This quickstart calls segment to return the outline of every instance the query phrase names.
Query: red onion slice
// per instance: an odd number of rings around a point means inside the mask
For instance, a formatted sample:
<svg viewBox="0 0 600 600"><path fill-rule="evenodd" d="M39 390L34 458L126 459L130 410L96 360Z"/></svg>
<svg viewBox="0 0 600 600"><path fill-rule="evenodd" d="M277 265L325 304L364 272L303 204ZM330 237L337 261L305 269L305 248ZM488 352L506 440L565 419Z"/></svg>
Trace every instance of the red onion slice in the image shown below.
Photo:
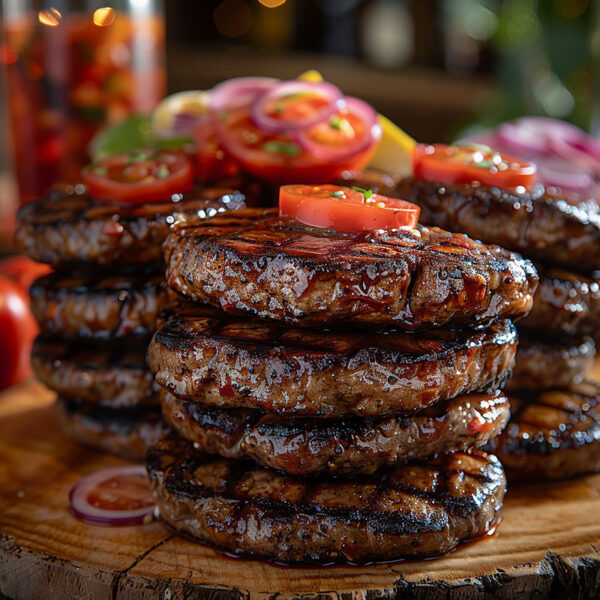
<svg viewBox="0 0 600 600"><path fill-rule="evenodd" d="M256 98L251 109L251 118L258 128L268 133L280 133L291 132L295 130L310 127L323 121L345 106L345 102L342 92L335 86L326 82L313 82L297 80L292 80L276 84ZM302 119L290 120L283 120L272 117L267 113L269 104L290 95L300 93L307 93L327 99L327 105L313 114Z"/></svg>
<svg viewBox="0 0 600 600"><path fill-rule="evenodd" d="M114 526L132 525L141 523L153 513L154 505L149 487L146 469L141 464L121 467L112 467L101 469L81 478L70 490L69 497L72 509L76 517L91 525ZM97 496L107 503L124 498L124 502L129 502L134 505L131 509L120 509L106 508L92 504ZM129 494L123 493L129 488Z"/></svg>
<svg viewBox="0 0 600 600"><path fill-rule="evenodd" d="M346 97L346 105L348 112L355 115L365 124L365 134L358 139L341 147L330 146L318 143L310 138L310 129L302 129L295 133L295 139L302 148L313 157L325 161L332 162L343 161L364 151L380 139L382 134L381 126L379 124L377 114L371 106L362 100L352 97Z"/></svg>
<svg viewBox="0 0 600 600"><path fill-rule="evenodd" d="M221 111L234 110L251 105L258 95L269 89L280 80L268 77L241 77L228 80L214 87L211 92L210 108L213 113L217 115Z"/></svg>

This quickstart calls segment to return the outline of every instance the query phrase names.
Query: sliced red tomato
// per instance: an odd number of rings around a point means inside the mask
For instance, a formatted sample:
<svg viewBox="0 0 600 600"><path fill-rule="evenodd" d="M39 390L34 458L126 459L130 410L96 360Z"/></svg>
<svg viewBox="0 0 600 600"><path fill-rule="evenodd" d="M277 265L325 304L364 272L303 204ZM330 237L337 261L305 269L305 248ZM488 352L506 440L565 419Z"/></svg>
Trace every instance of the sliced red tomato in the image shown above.
<svg viewBox="0 0 600 600"><path fill-rule="evenodd" d="M442 144L427 145L423 144L418 144L415 149L413 161L413 169L415 178L448 183L461 183L468 184L476 182L505 189L515 189L521 187L528 190L536 181L536 164L511 156L496 152L485 146L449 146Z"/></svg>
<svg viewBox="0 0 600 600"><path fill-rule="evenodd" d="M327 184L325 185L288 185L280 187L279 206L280 216L293 218L303 223L316 227L329 228L342 232L375 230L412 229L417 225L420 212L420 207L406 201L373 193L369 190Z"/></svg>
<svg viewBox="0 0 600 600"><path fill-rule="evenodd" d="M23 380L31 373L30 364L30 354L33 341L38 332L38 326L30 310L28 298L23 288L15 281L0 275L0 332L2 332L2 342L0 346L0 389L15 384Z"/></svg>
<svg viewBox="0 0 600 600"><path fill-rule="evenodd" d="M152 515L154 504L146 471L142 465L134 465L119 467L110 467L96 471L80 479L73 487L70 492L70 500L73 511L78 518L95 525L130 525L143 522Z"/></svg>
<svg viewBox="0 0 600 600"><path fill-rule="evenodd" d="M218 138L225 150L247 171L266 181L274 183L286 183L290 182L313 183L338 179L344 170L359 170L365 167L374 151L376 143L365 147L352 154L341 159L326 160L304 150L291 134L270 134L258 129L251 119L247 107L218 114L215 120L215 126Z"/></svg>
<svg viewBox="0 0 600 600"><path fill-rule="evenodd" d="M147 148L110 156L100 161L87 166L82 171L82 178L93 197L103 201L139 204L169 200L173 194L188 192L193 187L194 173L192 162L182 150L172 149L159 149Z"/></svg>
<svg viewBox="0 0 600 600"><path fill-rule="evenodd" d="M24 256L13 256L0 261L0 275L3 275L17 282L26 291L36 279L51 272L52 268L48 265L34 261Z"/></svg>
<svg viewBox="0 0 600 600"><path fill-rule="evenodd" d="M196 146L197 168L197 176L201 179L208 180L212 180L235 175L239 170L239 166L231 156L227 154L219 142L211 119L207 119L197 126L194 132L194 138Z"/></svg>

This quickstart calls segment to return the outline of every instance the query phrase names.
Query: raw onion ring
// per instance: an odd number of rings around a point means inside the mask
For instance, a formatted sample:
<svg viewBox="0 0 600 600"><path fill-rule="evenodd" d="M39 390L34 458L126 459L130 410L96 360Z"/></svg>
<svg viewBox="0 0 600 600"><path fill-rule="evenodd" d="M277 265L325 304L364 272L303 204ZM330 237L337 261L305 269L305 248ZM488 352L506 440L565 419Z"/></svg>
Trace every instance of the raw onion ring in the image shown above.
<svg viewBox="0 0 600 600"><path fill-rule="evenodd" d="M250 114L255 125L260 129L268 133L284 133L313 126L327 119L334 113L345 107L345 101L342 92L335 85L325 82L313 82L297 80L291 80L278 83L257 96L252 105ZM315 95L320 95L328 101L327 105L314 114L302 119L286 120L277 119L268 115L267 110L269 103L286 96L306 92Z"/></svg>
<svg viewBox="0 0 600 600"><path fill-rule="evenodd" d="M95 471L80 479L71 489L69 493L70 504L75 516L87 523L95 525L114 526L132 525L141 523L154 512L154 503L130 510L115 510L105 509L91 505L88 500L89 494L98 486L115 477L126 475L138 475L143 476L147 479L146 469L141 464L121 467L109 467Z"/></svg>
<svg viewBox="0 0 600 600"><path fill-rule="evenodd" d="M378 120L377 114L371 106L362 100L352 97L346 97L346 107L348 112L356 115L364 124L366 134L354 143L350 142L342 147L332 147L313 141L310 137L310 128L297 131L294 136L299 145L310 155L320 160L331 162L343 161L364 151L379 140L382 134L382 130Z"/></svg>

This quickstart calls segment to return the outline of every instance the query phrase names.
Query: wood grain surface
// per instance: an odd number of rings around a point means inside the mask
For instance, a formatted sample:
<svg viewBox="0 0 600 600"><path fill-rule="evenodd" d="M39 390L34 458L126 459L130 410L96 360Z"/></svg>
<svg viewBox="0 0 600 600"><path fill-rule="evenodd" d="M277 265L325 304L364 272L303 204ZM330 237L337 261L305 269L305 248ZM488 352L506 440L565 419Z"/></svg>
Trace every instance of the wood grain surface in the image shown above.
<svg viewBox="0 0 600 600"><path fill-rule="evenodd" d="M91 527L75 519L69 511L68 490L82 475L101 467L120 464L119 460L90 452L61 436L52 409L53 395L38 383L30 382L0 393L0 598L31 600L57 598L146 600L154 597L166 600L181 598L242 600L276 598L280 600L434 599L551 598L600 598L600 475L552 484L510 488L506 502L503 522L495 536L461 546L456 552L436 560L403 562L362 567L293 568L273 566L261 561L233 559L171 534L160 521L134 527Z"/></svg>

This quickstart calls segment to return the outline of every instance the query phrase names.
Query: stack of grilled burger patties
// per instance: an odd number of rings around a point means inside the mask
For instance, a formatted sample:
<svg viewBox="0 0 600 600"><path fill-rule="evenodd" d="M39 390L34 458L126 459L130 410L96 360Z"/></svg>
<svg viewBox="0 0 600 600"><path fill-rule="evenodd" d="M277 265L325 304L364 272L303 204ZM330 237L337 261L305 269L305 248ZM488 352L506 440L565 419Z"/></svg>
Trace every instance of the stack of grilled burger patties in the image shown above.
<svg viewBox="0 0 600 600"><path fill-rule="evenodd" d="M155 319L167 305L168 297L160 246L177 214L202 219L244 205L243 196L236 192L220 189L200 189L153 204L119 204L96 200L87 193L83 184L53 191L47 196L22 208L18 215L17 245L20 251L35 260L52 265L55 272L36 281L30 289L31 305L41 331L32 351L32 365L39 379L58 394L57 413L64 430L70 437L93 448L133 460L142 460L148 447L154 444L167 429L161 417L156 385L146 363L147 344L155 328Z"/></svg>
<svg viewBox="0 0 600 600"><path fill-rule="evenodd" d="M496 243L534 260L541 277L531 313L518 323L520 339L514 374L508 385L512 417L504 433L488 447L501 458L509 478L525 480L564 478L600 470L600 386L585 379L596 357L594 339L600 332L600 218L598 203L594 199L586 200L554 188L546 189L538 183L532 190L519 193L481 185L444 184L421 180L396 180L367 173L360 178L361 185L372 184L384 193L409 200L421 206L423 223L461 232L487 243Z"/></svg>
<svg viewBox="0 0 600 600"><path fill-rule="evenodd" d="M205 224L173 229L164 245L168 283L185 301L154 335L149 348L149 364L163 390L163 416L178 435L163 439L147 455L147 465L160 515L175 531L230 552L292 563L349 561L358 562L439 555L492 529L499 521L506 480L498 458L475 448L496 438L509 419L509 403L500 390L511 372L518 338L510 318L523 316L530 310L538 277L531 263L510 252L434 228L351 233L315 228L278 216L274 209L244 209Z"/></svg>

